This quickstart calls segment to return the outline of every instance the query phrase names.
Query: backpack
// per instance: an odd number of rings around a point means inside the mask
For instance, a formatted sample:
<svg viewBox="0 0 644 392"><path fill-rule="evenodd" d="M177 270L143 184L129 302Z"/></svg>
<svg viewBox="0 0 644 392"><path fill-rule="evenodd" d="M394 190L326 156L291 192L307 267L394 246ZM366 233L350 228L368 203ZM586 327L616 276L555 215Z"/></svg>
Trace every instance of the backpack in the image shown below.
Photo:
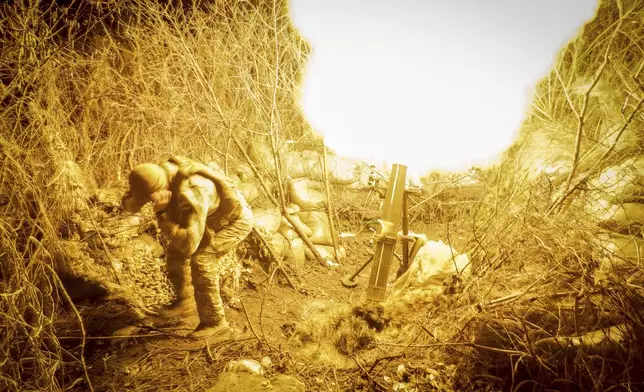
<svg viewBox="0 0 644 392"><path fill-rule="evenodd" d="M247 206L246 200L241 193L237 189L233 181L227 178L223 172L214 169L202 163L180 156L172 156L168 161L176 165L178 168L177 172L171 182L170 189L173 193L178 189L181 183L194 175L199 175L213 182L216 190L220 198L219 206L212 211L208 211L208 222L211 227L217 231L236 220L241 214L243 208Z"/></svg>

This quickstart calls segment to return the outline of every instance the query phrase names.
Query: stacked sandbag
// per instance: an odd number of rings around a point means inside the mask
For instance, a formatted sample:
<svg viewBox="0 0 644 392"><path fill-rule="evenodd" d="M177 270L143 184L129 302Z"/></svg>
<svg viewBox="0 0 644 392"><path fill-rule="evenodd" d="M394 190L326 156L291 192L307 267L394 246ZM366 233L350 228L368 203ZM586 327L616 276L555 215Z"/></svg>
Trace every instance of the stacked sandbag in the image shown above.
<svg viewBox="0 0 644 392"><path fill-rule="evenodd" d="M313 180L320 181L324 181L324 176L322 156L319 152L310 150L302 151L290 151L285 154L285 166L288 176L293 179L306 178ZM326 157L327 163L328 177L331 184L337 185L348 186L358 181L361 173L361 168L363 165L348 157L341 157L327 153Z"/></svg>
<svg viewBox="0 0 644 392"><path fill-rule="evenodd" d="M228 173L228 177L235 185L250 206L254 206L259 199L260 195L260 185L252 170L248 165L241 163L235 163L230 165ZM218 170L223 171L215 162L208 162L207 165Z"/></svg>
<svg viewBox="0 0 644 392"><path fill-rule="evenodd" d="M595 272L595 284L602 284L608 281L618 281L622 280L626 277L631 276L633 271L640 270L644 267L644 240L634 236L626 236L613 233L607 233L598 237L597 242L597 253L595 256L600 262L600 266Z"/></svg>
<svg viewBox="0 0 644 392"><path fill-rule="evenodd" d="M303 267L305 261L304 244L302 239L298 236L293 227L287 219L281 215L281 212L275 208L268 208L254 210L254 221L255 227L265 239L273 254L277 259L285 262L297 268ZM293 206L285 209L291 219L307 237L312 233L311 229L301 222L297 214L299 207Z"/></svg>
<svg viewBox="0 0 644 392"><path fill-rule="evenodd" d="M237 187L249 205L253 205L256 200L258 200L260 193L258 186L255 182L245 182L247 183L242 183Z"/></svg>
<svg viewBox="0 0 644 392"><path fill-rule="evenodd" d="M618 233L625 234L641 235L641 228L644 223L644 158L630 158L617 165L607 168L598 176L590 180L588 184L589 194L584 209L601 227Z"/></svg>
<svg viewBox="0 0 644 392"><path fill-rule="evenodd" d="M295 150L292 145L285 144L279 151L280 163L282 173L288 182L286 190L292 203L290 217L302 221L298 225L323 258L330 265L335 265L337 261L327 212L327 202L323 158L320 152L312 150ZM346 157L341 157L327 152L326 163L329 183L336 189L345 189L350 191L368 189L373 168L360 161ZM283 218L280 230L270 230L272 248L278 256L302 264L302 258L315 259L312 253L287 220ZM267 172L275 173L275 155L268 141L257 140L248 147L248 154L258 167ZM255 190L239 185L244 194L251 194ZM248 174L236 171L241 183ZM341 247L338 251L338 257L345 253Z"/></svg>
<svg viewBox="0 0 644 392"><path fill-rule="evenodd" d="M643 267L644 233L644 158L640 157L625 159L620 163L604 169L598 176L589 180L587 197L585 201L584 210L604 231L595 241L596 259L600 261L600 266L595 272L596 283L625 280L635 272Z"/></svg>
<svg viewBox="0 0 644 392"><path fill-rule="evenodd" d="M287 213L291 221L295 223L300 229L307 238L310 238L313 234L313 230L301 220L298 214L301 210L299 206L295 204L291 204L287 209ZM297 232L294 230L293 226L287 218L282 216L280 230L285 237L290 238L297 236Z"/></svg>
<svg viewBox="0 0 644 392"><path fill-rule="evenodd" d="M317 210L315 211L300 211L298 215L300 219L311 231L309 238L313 244L320 245L332 246L333 242L330 224L327 212L323 210Z"/></svg>
<svg viewBox="0 0 644 392"><path fill-rule="evenodd" d="M299 207L298 217L311 231L308 238L315 247L322 258L330 265L337 265L337 259L327 211L327 200L322 158L319 152L306 150L304 151L290 152L287 158L288 173L290 180L290 196L293 203ZM327 154L327 166L329 183L336 187L359 190L367 188L369 180L370 170L365 170L365 165L348 158ZM313 253L307 246L304 250L307 259L315 260ZM337 253L340 258L344 255L344 250L341 246Z"/></svg>
<svg viewBox="0 0 644 392"><path fill-rule="evenodd" d="M279 152L284 175L292 179L308 179L316 181L325 181L323 159L321 153L313 150L293 151L283 148ZM334 185L350 189L362 189L361 186L366 188L370 171L367 165L355 159L327 153L326 160L329 182ZM275 162L273 153L269 146L252 145L249 149L249 155L261 167L269 172L275 172Z"/></svg>
<svg viewBox="0 0 644 392"><path fill-rule="evenodd" d="M336 256L331 231L331 227L327 212L323 209L309 211L303 210L298 212L299 219L310 229L311 233L309 237L310 242L315 246L322 259L326 261L330 266L336 265L339 261ZM305 251L307 259L316 260L310 249L306 248ZM340 259L346 255L344 249L341 245L338 250L338 255Z"/></svg>
<svg viewBox="0 0 644 392"><path fill-rule="evenodd" d="M261 209L253 209L253 223L255 228L262 234L267 237L269 237L276 233L280 227L281 223L281 215L280 211L276 208L265 208Z"/></svg>
<svg viewBox="0 0 644 392"><path fill-rule="evenodd" d="M326 206L326 196L324 192L324 183L306 178L302 178L300 179L292 180L290 184L291 200L303 210L306 211L323 210Z"/></svg>
<svg viewBox="0 0 644 392"><path fill-rule="evenodd" d="M277 235L281 236L284 246L284 250L283 257L284 261L292 265L297 268L302 268L305 262L304 243L295 230L289 220L282 216L279 229ZM310 228L300 220L297 214L300 208L296 205L291 205L285 210L289 217L305 236L310 236L312 232Z"/></svg>
<svg viewBox="0 0 644 392"><path fill-rule="evenodd" d="M589 181L588 187L592 192L591 196L596 199L608 199L615 202L622 203L640 203L644 201L644 158L631 158L626 160L620 164L608 168L601 172L599 176Z"/></svg>

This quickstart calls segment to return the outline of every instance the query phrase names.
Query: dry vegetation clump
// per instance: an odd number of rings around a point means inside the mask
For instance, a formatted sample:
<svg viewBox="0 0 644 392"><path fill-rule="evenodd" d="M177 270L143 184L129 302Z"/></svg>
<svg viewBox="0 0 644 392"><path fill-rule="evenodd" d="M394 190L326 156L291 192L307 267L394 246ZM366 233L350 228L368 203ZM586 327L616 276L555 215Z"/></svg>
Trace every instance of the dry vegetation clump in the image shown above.
<svg viewBox="0 0 644 392"><path fill-rule="evenodd" d="M105 194L97 194L97 188L120 194L125 172L139 162L159 160L177 152L206 161L216 159L227 170L239 161L241 140L252 140L256 136L301 137L308 128L297 106L297 82L309 50L289 23L284 2L260 4L232 1L192 3L180 7L149 1L80 1L64 2L16 1L0 5L0 100L0 146L2 165L0 189L1 295L0 390L62 390L76 384L91 390L84 361L85 330L77 312L82 340L80 347L62 346L57 339L56 318L62 307L72 306L71 299L55 270L75 284L76 278L97 282L99 291L123 293L112 262L109 240L97 227L115 226L119 218L99 202ZM93 237L104 258L94 258L79 236L83 225L95 228ZM121 299L131 307L139 305L127 294Z"/></svg>
<svg viewBox="0 0 644 392"><path fill-rule="evenodd" d="M429 386L442 390L568 390L573 391L644 390L641 370L644 363L644 233L644 163L641 158L644 139L644 53L640 44L644 37L644 4L641 0L601 2L594 20L588 23L579 36L562 50L550 74L537 85L532 106L523 125L518 142L508 151L502 163L477 173L477 186L464 186L457 180L426 179L423 198L411 201L411 227L426 231L430 239L444 239L472 259L473 275L457 293L449 295L419 295L388 304L383 316L388 322L386 329L376 333L367 347L354 344L363 332L356 327L348 340L347 333L351 328L330 329L329 334L340 334L353 350L344 350L356 363L357 369L345 374L360 375L367 388L384 389L398 387L402 378L395 376L397 364L404 363L414 372L409 372L405 387L422 389ZM362 205L337 204L339 210L359 211Z"/></svg>
<svg viewBox="0 0 644 392"><path fill-rule="evenodd" d="M644 266L642 257L644 205L639 195L644 184L640 162L643 143L644 52L639 44L644 33L644 4L640 1L602 1L595 19L585 26L581 35L563 49L551 73L537 86L533 104L522 127L520 140L507 153L503 163L480 174L485 189L477 188L475 202L445 210L439 194L425 204L433 204L417 216L432 224L431 238L449 239L458 250L469 253L475 272L462 292L442 298L420 297L417 304L401 304L393 313L393 319L409 319L411 309L420 311L397 341L408 360L440 361L457 365L460 374L450 384L458 390L530 390L640 390L644 384L640 370L644 359L642 328L644 319ZM461 201L472 195L472 188L457 188L451 192L462 192ZM394 342L378 340L385 346Z"/></svg>

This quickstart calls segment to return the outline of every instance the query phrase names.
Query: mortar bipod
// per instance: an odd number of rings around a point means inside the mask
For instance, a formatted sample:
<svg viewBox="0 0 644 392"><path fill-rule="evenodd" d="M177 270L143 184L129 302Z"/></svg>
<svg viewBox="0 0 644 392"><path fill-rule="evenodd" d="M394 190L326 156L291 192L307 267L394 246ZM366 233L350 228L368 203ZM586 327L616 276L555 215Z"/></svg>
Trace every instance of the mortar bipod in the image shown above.
<svg viewBox="0 0 644 392"><path fill-rule="evenodd" d="M394 252L394 256L402 263L399 270L400 274L404 273L411 264L421 247L427 243L426 237L412 232L408 235L411 242L411 247L408 259L407 267L401 273L400 271L403 267L404 257ZM345 287L352 288L358 285L358 283L356 279L360 274L373 260L374 254L372 253L367 261L358 268L354 273L345 275L342 280L342 283Z"/></svg>

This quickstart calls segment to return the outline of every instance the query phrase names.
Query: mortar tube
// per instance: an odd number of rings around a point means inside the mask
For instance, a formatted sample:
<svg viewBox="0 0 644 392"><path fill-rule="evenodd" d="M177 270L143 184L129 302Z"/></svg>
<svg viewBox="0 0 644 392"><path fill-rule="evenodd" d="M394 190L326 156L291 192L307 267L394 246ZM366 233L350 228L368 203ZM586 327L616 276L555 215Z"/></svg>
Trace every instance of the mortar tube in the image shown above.
<svg viewBox="0 0 644 392"><path fill-rule="evenodd" d="M402 219L402 240L401 238L402 246L403 260L397 272L397 278L401 276L409 267L409 225L408 202L408 196L406 192L404 192L402 202L402 210L403 214Z"/></svg>
<svg viewBox="0 0 644 392"><path fill-rule="evenodd" d="M374 236L375 246L374 258L369 283L366 294L367 302L376 303L384 301L385 298L390 266L394 253L395 247L398 237L398 230L401 223L402 207L402 202L405 189L406 169L405 165L394 164L392 170L385 198L383 204L382 219L378 221L381 226L380 232Z"/></svg>

